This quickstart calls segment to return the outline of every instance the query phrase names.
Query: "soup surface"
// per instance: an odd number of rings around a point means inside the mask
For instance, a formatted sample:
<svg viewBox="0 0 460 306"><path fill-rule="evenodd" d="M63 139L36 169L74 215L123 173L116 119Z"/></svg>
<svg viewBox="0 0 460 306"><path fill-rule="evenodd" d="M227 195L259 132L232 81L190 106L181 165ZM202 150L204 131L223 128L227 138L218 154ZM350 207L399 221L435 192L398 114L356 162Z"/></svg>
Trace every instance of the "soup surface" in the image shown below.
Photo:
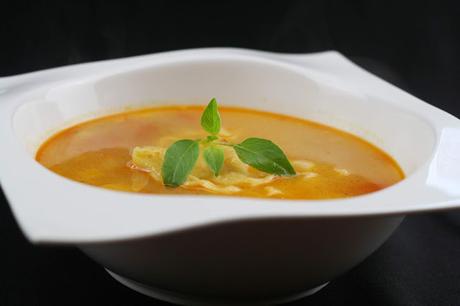
<svg viewBox="0 0 460 306"><path fill-rule="evenodd" d="M192 173L182 186L176 188L164 187L161 178L161 166L166 148L179 139L197 139L207 136L200 126L200 117L204 107L198 106L174 106L145 109L117 114L82 123L64 130L52 137L41 146L36 155L37 161L56 173L76 181L105 188L125 191L158 194L216 194L293 199L322 199L348 197L376 191L396 183L405 177L398 165L390 156L364 140L336 129L301 119L266 112L237 108L221 107L222 127L219 137L224 141L240 142L249 137L257 137L269 139L278 145L285 152L297 174L290 177L278 177L260 171L240 162L231 148L225 148L225 160L220 175L216 177L206 166L201 155Z"/></svg>

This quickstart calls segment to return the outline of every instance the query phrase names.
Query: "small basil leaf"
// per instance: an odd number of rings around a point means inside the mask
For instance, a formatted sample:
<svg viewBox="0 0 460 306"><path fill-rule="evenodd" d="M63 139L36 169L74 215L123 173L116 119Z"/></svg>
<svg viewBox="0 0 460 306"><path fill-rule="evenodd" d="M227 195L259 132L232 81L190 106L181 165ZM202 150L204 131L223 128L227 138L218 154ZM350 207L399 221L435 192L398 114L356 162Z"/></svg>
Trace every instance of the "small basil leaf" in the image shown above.
<svg viewBox="0 0 460 306"><path fill-rule="evenodd" d="M207 136L206 140L207 142L211 142L218 139L218 137L214 135L211 135Z"/></svg>
<svg viewBox="0 0 460 306"><path fill-rule="evenodd" d="M215 146L209 146L203 151L203 155L206 162L209 167L215 176L218 176L224 162L224 151L222 148Z"/></svg>
<svg viewBox="0 0 460 306"><path fill-rule="evenodd" d="M297 174L281 149L275 144L269 140L258 138L248 138L241 143L233 146L240 160L245 163L261 171L272 174L284 176L289 176Z"/></svg>
<svg viewBox="0 0 460 306"><path fill-rule="evenodd" d="M180 140L172 144L166 151L162 168L162 176L164 185L170 187L177 187L184 183L192 170L199 156L199 145L197 141L185 139L186 140Z"/></svg>
<svg viewBox="0 0 460 306"><path fill-rule="evenodd" d="M221 119L218 110L217 102L215 98L213 98L209 103L203 113L201 117L201 127L208 132L213 135L217 135L219 132L221 128Z"/></svg>

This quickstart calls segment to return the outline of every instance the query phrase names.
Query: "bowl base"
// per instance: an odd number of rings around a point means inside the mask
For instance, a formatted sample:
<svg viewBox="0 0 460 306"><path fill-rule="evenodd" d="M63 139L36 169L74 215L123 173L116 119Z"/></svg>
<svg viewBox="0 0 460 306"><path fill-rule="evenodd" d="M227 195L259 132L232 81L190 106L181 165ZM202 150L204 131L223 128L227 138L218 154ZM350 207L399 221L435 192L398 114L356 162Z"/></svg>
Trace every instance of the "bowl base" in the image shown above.
<svg viewBox="0 0 460 306"><path fill-rule="evenodd" d="M277 298L248 303L243 302L228 302L210 299L178 293L150 286L148 286L119 275L107 269L105 270L116 280L127 287L133 290L153 298L175 304L191 306L237 306L250 305L254 306L259 305L274 305L286 303L294 301L314 294L326 286L330 282L327 282L318 286L296 294Z"/></svg>

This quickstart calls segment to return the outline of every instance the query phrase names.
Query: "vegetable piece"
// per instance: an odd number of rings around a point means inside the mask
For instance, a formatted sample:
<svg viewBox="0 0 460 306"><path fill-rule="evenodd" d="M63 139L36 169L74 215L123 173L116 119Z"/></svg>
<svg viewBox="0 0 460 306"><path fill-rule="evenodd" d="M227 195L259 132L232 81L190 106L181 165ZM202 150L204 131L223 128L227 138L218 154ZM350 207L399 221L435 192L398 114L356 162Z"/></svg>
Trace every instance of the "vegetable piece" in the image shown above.
<svg viewBox="0 0 460 306"><path fill-rule="evenodd" d="M241 161L261 171L282 176L291 176L296 174L294 169L281 149L275 144L269 140L258 138L249 138L238 144L234 145L233 147Z"/></svg>
<svg viewBox="0 0 460 306"><path fill-rule="evenodd" d="M180 140L172 144L165 153L164 160L162 167L162 176L164 185L170 187L178 187L184 183L194 167L199 155L199 145L197 141L186 139L184 140Z"/></svg>
<svg viewBox="0 0 460 306"><path fill-rule="evenodd" d="M218 176L221 169L224 163L224 150L221 148L214 145L208 147L203 151L203 155L206 162L209 167L215 176Z"/></svg>
<svg viewBox="0 0 460 306"><path fill-rule="evenodd" d="M215 98L213 98L209 103L205 109L201 117L201 125L205 131L206 130L209 133L213 135L217 135L219 132L221 128L221 119L218 110L217 102Z"/></svg>
<svg viewBox="0 0 460 306"><path fill-rule="evenodd" d="M218 139L218 137L214 135L209 135L206 137L206 141L209 142L211 142Z"/></svg>

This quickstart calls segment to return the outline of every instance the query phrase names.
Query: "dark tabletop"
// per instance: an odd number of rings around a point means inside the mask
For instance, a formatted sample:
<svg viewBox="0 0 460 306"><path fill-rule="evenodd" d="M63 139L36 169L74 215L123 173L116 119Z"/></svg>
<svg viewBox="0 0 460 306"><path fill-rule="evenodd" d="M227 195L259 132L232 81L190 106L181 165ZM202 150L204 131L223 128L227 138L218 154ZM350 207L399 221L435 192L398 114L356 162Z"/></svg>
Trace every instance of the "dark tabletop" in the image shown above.
<svg viewBox="0 0 460 306"><path fill-rule="evenodd" d="M130 1L123 4L113 1L63 1L54 3L47 1L3 1L0 12L0 76L4 76L62 65L184 48L219 46L245 47L271 51L304 53L332 49L338 50L364 67L426 101L455 115L460 117L460 26L459 11L453 2L425 1L319 1L253 1L249 4L241 1L224 2L214 1ZM460 212L422 214L408 217L385 244L361 264L313 296L289 305L460 305ZM98 265L75 248L31 245L21 233L2 194L0 192L0 306L25 305L55 306L70 305L168 305L136 293L117 283Z"/></svg>

